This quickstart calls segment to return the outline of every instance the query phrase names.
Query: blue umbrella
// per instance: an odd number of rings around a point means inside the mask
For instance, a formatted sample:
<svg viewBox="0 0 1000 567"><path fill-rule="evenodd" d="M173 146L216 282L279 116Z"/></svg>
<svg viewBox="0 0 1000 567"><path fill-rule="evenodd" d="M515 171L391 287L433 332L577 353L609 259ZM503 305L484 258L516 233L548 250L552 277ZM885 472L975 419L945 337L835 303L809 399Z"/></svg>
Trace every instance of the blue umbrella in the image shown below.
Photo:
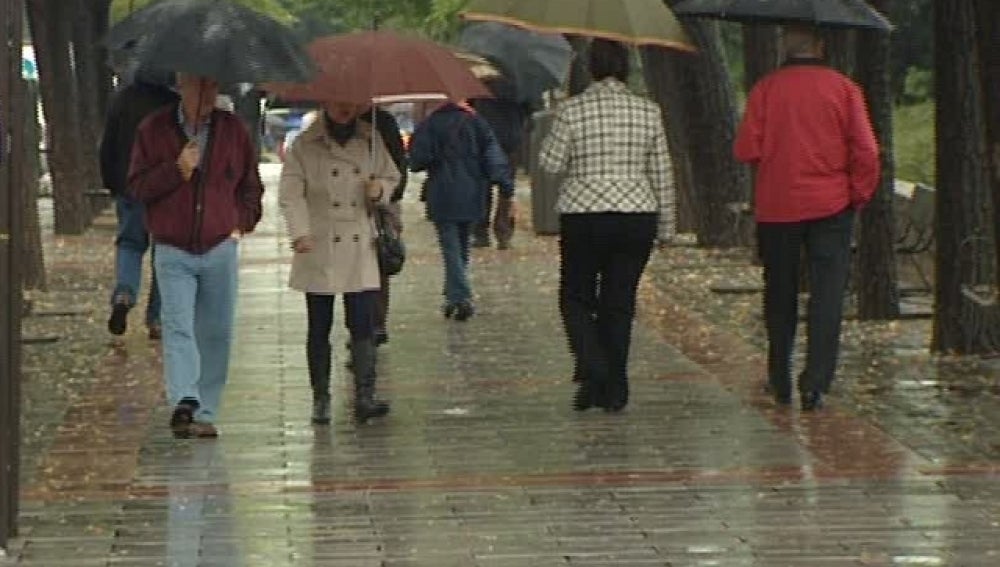
<svg viewBox="0 0 1000 567"><path fill-rule="evenodd" d="M574 50L561 35L538 33L495 22L482 22L466 25L459 40L459 45L468 51L486 58L498 66L516 87L519 102L537 101L545 91L564 85L567 78Z"/></svg>

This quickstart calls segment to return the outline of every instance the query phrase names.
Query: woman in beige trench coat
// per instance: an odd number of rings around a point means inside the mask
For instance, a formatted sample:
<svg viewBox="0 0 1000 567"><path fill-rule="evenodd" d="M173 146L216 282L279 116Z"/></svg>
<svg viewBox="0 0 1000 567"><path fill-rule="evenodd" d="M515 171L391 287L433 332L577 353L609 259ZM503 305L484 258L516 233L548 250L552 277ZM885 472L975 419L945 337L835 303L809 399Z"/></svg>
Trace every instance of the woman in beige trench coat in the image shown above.
<svg viewBox="0 0 1000 567"><path fill-rule="evenodd" d="M295 254L290 277L290 287L306 294L308 317L307 357L313 396L313 423L330 423L331 332L335 296L343 293L347 322L351 337L350 348L355 390L355 419L360 422L389 413L389 403L375 398L375 303L380 281L372 209L380 203L387 203L401 176L376 131L358 117L367 108L348 103L331 102L324 105L324 112L295 141L287 154L281 175L279 203L285 218Z"/></svg>

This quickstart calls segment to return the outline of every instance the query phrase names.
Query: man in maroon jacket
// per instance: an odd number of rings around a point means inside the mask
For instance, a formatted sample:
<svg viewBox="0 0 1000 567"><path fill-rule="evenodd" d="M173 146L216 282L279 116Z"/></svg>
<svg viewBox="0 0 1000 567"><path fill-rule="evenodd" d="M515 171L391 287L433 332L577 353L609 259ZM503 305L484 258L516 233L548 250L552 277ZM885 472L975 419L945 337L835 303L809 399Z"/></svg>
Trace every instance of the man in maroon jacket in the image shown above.
<svg viewBox="0 0 1000 567"><path fill-rule="evenodd" d="M252 231L261 218L263 188L258 172L254 146L243 123L234 114L214 109L219 84L207 78L179 74L177 81L182 101L150 115L139 128L133 148L128 184L134 197L146 205L146 223L155 244L155 263L162 300L164 371L168 400L174 407L170 425L176 437L216 437L214 422L227 378L237 289L238 242L242 235Z"/></svg>
<svg viewBox="0 0 1000 567"><path fill-rule="evenodd" d="M834 378L839 348L843 300L851 258L851 238L855 213L871 200L880 178L879 151L860 88L847 77L823 65L824 45L814 28L788 27L783 35L787 60L783 67L761 80L752 90L735 145L736 158L756 166L755 207L760 252L764 267L765 289L764 305L769 347L768 370L770 389L779 404L791 404L791 361L798 317L798 282L800 251L805 246L809 274L808 339L807 363L798 384L804 410L818 409Z"/></svg>

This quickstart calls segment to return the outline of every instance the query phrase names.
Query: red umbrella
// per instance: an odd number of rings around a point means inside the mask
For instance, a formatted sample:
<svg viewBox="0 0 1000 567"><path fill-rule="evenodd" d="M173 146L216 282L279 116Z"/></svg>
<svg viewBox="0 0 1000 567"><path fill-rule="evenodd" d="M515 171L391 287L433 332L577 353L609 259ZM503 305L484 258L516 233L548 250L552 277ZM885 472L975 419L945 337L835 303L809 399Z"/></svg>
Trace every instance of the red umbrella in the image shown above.
<svg viewBox="0 0 1000 567"><path fill-rule="evenodd" d="M269 84L264 87L289 101L335 101L360 103L450 99L455 101L470 98L491 97L490 92L470 71L468 65L453 54L450 50L431 41L403 36L387 31L369 31L317 39L306 48L319 70L313 81L305 84Z"/></svg>

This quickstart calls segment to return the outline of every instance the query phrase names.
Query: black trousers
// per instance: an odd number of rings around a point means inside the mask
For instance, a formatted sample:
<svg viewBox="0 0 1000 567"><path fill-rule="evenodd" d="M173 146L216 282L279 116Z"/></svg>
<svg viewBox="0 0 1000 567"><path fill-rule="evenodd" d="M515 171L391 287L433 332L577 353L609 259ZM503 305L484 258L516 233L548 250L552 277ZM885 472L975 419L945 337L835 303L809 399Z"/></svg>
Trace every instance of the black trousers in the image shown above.
<svg viewBox="0 0 1000 567"><path fill-rule="evenodd" d="M574 359L574 380L589 380L603 403L626 403L628 398L628 360L638 284L651 255L657 228L657 214L596 213L592 214L563 214L560 220L561 239L560 244L561 263L560 308L565 329Z"/></svg>
<svg viewBox="0 0 1000 567"><path fill-rule="evenodd" d="M307 356L311 385L315 397L329 397L331 366L331 352L330 334L332 329L336 295L306 294L308 323ZM375 310L377 291L366 291L364 292L344 294L345 319L353 342L369 340L374 339L376 319Z"/></svg>
<svg viewBox="0 0 1000 567"><path fill-rule="evenodd" d="M764 308L768 337L768 377L774 391L786 395L792 391L791 363L798 320L798 300L801 251L804 246L808 265L809 295L807 326L808 349L806 366L800 377L798 388L800 392L827 392L834 378L839 351L844 296L851 263L851 241L854 218L854 210L848 210L834 216L818 220L790 223L758 223L758 242L765 278Z"/></svg>

